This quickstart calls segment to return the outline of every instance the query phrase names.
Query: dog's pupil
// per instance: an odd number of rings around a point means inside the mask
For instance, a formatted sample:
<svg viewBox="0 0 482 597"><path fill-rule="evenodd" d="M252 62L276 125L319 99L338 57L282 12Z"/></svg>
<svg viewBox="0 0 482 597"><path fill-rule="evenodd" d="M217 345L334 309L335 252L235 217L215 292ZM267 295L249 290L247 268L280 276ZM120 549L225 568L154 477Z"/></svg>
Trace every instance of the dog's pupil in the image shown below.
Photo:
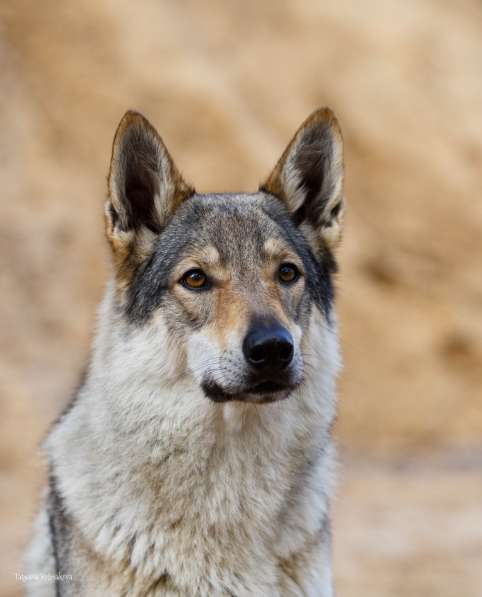
<svg viewBox="0 0 482 597"><path fill-rule="evenodd" d="M200 272L194 272L189 275L189 279L192 285L197 286L201 286L204 282L204 275Z"/></svg>
<svg viewBox="0 0 482 597"><path fill-rule="evenodd" d="M294 268L288 265L287 265L280 267L280 275L283 281L289 281L293 280L296 274Z"/></svg>

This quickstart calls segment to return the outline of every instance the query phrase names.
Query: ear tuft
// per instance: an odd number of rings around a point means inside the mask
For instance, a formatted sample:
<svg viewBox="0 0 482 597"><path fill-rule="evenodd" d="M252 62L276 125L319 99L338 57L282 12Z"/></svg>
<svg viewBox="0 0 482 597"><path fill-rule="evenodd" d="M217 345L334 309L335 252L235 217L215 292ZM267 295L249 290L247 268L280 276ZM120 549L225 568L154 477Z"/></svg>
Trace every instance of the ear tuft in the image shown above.
<svg viewBox="0 0 482 597"><path fill-rule="evenodd" d="M314 112L300 127L267 180L259 189L277 197L284 202L297 226L303 227L315 241L322 241L332 248L340 241L344 207L343 188L344 165L343 160L343 142L340 128L333 112L327 107Z"/></svg>

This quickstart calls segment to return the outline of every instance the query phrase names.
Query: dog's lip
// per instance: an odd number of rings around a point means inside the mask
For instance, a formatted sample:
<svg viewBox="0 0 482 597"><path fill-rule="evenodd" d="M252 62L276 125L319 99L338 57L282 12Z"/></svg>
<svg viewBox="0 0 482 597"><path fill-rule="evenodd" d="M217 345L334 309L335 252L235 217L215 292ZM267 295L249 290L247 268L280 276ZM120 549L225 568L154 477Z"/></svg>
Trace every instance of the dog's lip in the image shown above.
<svg viewBox="0 0 482 597"><path fill-rule="evenodd" d="M231 392L224 389L215 382L203 382L202 388L206 396L213 401L219 403L231 401L250 401L249 396L259 395L257 396L267 396L266 402L277 400L276 396L282 394L290 391L294 389L296 385L286 383L276 382L270 380L266 380L253 385L249 386L237 392Z"/></svg>
<svg viewBox="0 0 482 597"><path fill-rule="evenodd" d="M270 394L278 392L289 389L290 387L288 384L267 380L250 387L247 389L246 393L255 394Z"/></svg>

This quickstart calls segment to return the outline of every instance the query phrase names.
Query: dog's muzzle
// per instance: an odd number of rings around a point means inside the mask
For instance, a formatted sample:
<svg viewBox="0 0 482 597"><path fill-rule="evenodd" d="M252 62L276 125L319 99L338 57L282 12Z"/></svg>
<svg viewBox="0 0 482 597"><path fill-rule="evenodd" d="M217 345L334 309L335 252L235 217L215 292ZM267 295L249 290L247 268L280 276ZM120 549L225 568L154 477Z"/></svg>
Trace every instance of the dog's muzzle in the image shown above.
<svg viewBox="0 0 482 597"><path fill-rule="evenodd" d="M248 371L243 387L234 392L222 388L218 383L206 381L202 386L206 395L215 402L224 402L232 400L237 400L260 403L274 401L287 397L292 389L298 384L293 382L290 366L294 356L294 342L290 332L275 320L263 320L253 322L243 342L242 348Z"/></svg>

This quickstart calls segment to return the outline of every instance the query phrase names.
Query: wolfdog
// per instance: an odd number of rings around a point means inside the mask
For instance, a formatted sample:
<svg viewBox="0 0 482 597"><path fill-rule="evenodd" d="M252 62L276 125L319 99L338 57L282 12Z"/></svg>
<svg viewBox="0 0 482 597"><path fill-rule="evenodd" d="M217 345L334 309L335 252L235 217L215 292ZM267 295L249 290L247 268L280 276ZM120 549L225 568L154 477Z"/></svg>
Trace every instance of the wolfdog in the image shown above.
<svg viewBox="0 0 482 597"><path fill-rule="evenodd" d="M27 557L28 595L59 596L316 597L332 597L330 501L333 492L335 461L332 428L335 417L335 385L340 366L334 298L335 250L341 237L344 214L342 137L335 115L327 108L314 112L297 131L268 178L255 193L200 194L184 181L156 130L141 114L129 110L121 120L114 138L105 209L106 234L112 253L113 272L99 310L97 331L83 381L72 401L54 424L44 444L48 459L48 487Z"/></svg>

